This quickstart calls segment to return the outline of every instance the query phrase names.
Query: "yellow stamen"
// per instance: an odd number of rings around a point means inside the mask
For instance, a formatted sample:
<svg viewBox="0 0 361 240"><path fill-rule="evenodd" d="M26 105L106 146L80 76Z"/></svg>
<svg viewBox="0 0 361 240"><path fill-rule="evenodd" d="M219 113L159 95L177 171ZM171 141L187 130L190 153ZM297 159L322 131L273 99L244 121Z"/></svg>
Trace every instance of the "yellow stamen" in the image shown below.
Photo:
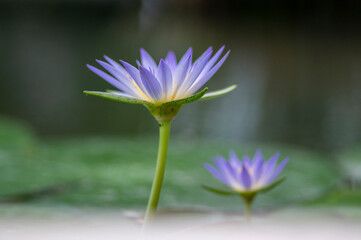
<svg viewBox="0 0 361 240"><path fill-rule="evenodd" d="M148 98L145 94L136 83L130 76L131 75L127 75L127 77L132 83L141 94L147 101L152 102L153 102L152 100Z"/></svg>

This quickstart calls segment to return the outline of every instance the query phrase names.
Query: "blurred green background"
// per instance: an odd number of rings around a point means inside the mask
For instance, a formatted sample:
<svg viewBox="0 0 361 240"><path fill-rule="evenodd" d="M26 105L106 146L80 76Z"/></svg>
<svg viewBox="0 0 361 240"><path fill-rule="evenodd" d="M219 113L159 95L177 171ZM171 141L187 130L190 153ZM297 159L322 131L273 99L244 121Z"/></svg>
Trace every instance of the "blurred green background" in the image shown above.
<svg viewBox="0 0 361 240"><path fill-rule="evenodd" d="M221 186L201 165L217 154L227 155L230 148L240 155L253 155L256 149L262 148L267 158L279 150L282 157L290 157L291 161L284 172L287 179L279 188L257 199L256 204L261 208L300 205L304 206L361 207L361 16L361 3L354 1L223 1L207 0L183 1L179 0L117 1L0 1L0 114L0 212L14 211L18 207L33 206L115 207L129 209L143 209L146 204L154 168L157 145L157 124L145 108L85 96L81 90L104 90L112 87L88 70L86 64L96 65L95 59L101 59L104 54L133 63L139 58L139 48L143 47L156 59L164 57L168 50L174 50L179 57L191 45L197 58L209 45L218 48L225 44L232 52L220 70L207 84L211 91L236 83L239 87L230 94L211 101L189 104L182 109L173 124L166 177L160 203L163 207L186 206L202 206L219 209L241 209L240 199L213 195L201 189L201 184Z"/></svg>

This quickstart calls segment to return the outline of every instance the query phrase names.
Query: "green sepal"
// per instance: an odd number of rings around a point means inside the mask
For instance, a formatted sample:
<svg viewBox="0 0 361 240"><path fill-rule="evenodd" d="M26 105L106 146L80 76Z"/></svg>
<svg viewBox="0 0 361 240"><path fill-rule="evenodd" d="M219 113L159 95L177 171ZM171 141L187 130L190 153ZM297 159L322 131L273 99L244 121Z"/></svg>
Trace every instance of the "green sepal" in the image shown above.
<svg viewBox="0 0 361 240"><path fill-rule="evenodd" d="M153 103L146 101L119 95L116 91L111 90L107 90L107 92L91 91L82 91L88 95L96 96L116 101L134 104L141 104L145 106L158 121L168 120L172 120L176 115L182 106L185 104L193 102L199 99L206 94L209 88L204 88L203 90L189 97L168 102L162 103Z"/></svg>
<svg viewBox="0 0 361 240"><path fill-rule="evenodd" d="M204 185L202 185L203 188L211 192L223 195L239 195L245 199L253 199L256 194L260 193L264 193L269 191L278 185L286 179L285 177L284 177L274 182L270 185L266 187L252 191L248 191L240 192L232 190L224 190L218 189Z"/></svg>
<svg viewBox="0 0 361 240"><path fill-rule="evenodd" d="M206 100L218 97L226 94L234 90L237 86L237 84L233 84L235 85L232 85L226 88L220 90L209 92L203 95L200 99L201 100Z"/></svg>
<svg viewBox="0 0 361 240"><path fill-rule="evenodd" d="M115 101L123 102L133 104L151 104L151 103L141 100L133 98L129 98L124 96L120 96L120 95L113 93L116 91L112 92L111 91L107 92L91 91L82 91L86 94L89 95L96 96L108 99Z"/></svg>
<svg viewBox="0 0 361 240"><path fill-rule="evenodd" d="M282 178L281 178L274 182L270 185L264 188L259 189L257 192L264 193L269 191L281 183L287 178L284 177Z"/></svg>
<svg viewBox="0 0 361 240"><path fill-rule="evenodd" d="M217 194L224 195L237 195L238 193L238 192L231 190L222 190L214 188L204 185L202 185L202 189L203 187L204 189Z"/></svg>
<svg viewBox="0 0 361 240"><path fill-rule="evenodd" d="M208 88L206 88L196 94L186 98L172 101L170 102L166 102L160 105L153 104L149 104L145 105L151 113L158 121L169 120L173 119L176 115L182 106L185 104L193 102L199 99L207 92Z"/></svg>

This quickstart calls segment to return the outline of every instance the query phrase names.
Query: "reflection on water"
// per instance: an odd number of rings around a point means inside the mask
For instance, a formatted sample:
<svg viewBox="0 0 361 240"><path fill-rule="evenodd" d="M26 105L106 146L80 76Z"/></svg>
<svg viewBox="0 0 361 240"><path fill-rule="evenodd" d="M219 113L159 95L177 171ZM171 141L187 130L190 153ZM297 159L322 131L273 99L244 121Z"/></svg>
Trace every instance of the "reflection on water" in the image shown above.
<svg viewBox="0 0 361 240"><path fill-rule="evenodd" d="M327 148L353 144L361 140L361 33L350 21L341 21L341 26L327 26L317 23L318 18L309 19L300 17L296 23L287 21L287 14L276 18L251 13L244 17L237 17L237 11L214 18L212 10L207 14L195 7L181 9L164 7L161 1L154 1L159 5L140 5L123 2L117 5L107 4L89 5L35 4L30 7L26 5L4 4L1 9L0 30L0 47L4 57L0 61L0 89L1 113L13 115L29 120L41 134L123 134L156 133L156 125L149 114L138 106L125 105L85 96L80 92L85 89L98 91L111 87L86 69L85 64L95 62L95 58L102 58L103 54L133 62L139 57L139 48L144 47L156 58L164 57L169 48L180 54L189 46L193 46L197 57L210 45L217 48L224 44L233 51L222 68L207 85L213 90L237 83L239 87L232 93L216 100L188 105L182 109L174 124L174 135L188 137L212 137L251 141L279 141Z"/></svg>

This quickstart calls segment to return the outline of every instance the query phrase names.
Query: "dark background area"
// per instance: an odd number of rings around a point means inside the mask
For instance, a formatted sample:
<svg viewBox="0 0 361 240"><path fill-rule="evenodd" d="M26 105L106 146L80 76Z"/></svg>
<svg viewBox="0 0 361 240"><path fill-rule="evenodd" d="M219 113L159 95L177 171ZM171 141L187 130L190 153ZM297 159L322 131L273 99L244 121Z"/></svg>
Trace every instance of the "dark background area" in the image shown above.
<svg viewBox="0 0 361 240"><path fill-rule="evenodd" d="M33 126L38 134L43 136L114 135L124 136L139 135L155 135L157 130L156 123L143 107L113 102L85 96L81 90L104 90L112 87L88 70L86 64L96 65L95 59L101 59L104 54L116 59L120 58L133 64L139 57L139 48L143 47L157 60L166 55L167 51L174 50L179 58L189 46L193 46L195 59L209 46L219 48L224 44L232 52L220 71L206 84L212 91L235 83L239 86L233 93L215 100L190 104L184 107L174 122L173 135L182 138L210 138L259 142L277 142L294 144L326 150L353 146L361 141L361 2L357 1L197 1L163 0L133 1L0 1L0 114L23 119Z"/></svg>

